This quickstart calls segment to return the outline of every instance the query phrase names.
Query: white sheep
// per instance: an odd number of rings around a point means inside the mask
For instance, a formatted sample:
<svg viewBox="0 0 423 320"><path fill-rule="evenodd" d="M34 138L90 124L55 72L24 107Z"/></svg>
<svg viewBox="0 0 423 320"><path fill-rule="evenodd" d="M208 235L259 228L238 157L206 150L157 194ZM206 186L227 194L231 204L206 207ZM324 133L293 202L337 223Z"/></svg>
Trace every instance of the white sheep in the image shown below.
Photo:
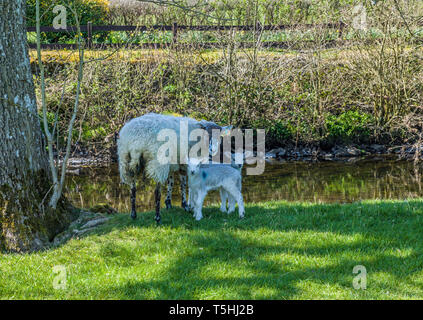
<svg viewBox="0 0 423 320"><path fill-rule="evenodd" d="M170 129L174 131L178 137L177 144L177 153L180 154L180 131L182 122L187 123L188 131L188 136L194 129L203 129L207 131L210 139L212 136L212 129L221 129L221 127L212 122L203 121L199 121L186 117L179 117L150 113L133 119L126 123L119 133L117 141L119 162L119 167L121 182L131 187L131 218L136 219L136 208L135 204L136 194L136 179L141 170L145 170L146 175L151 178L156 182L155 196L155 202L156 214L155 219L159 224L160 220L160 209L161 185L165 183L169 177L169 174L180 171L184 177L186 170L186 164L179 163L179 155L177 158L177 163L163 164L158 157L158 151L165 141L158 141L158 137L161 130L166 129ZM198 142L187 140L189 148ZM182 193L185 197L185 189ZM183 203L186 202L183 197Z"/></svg>

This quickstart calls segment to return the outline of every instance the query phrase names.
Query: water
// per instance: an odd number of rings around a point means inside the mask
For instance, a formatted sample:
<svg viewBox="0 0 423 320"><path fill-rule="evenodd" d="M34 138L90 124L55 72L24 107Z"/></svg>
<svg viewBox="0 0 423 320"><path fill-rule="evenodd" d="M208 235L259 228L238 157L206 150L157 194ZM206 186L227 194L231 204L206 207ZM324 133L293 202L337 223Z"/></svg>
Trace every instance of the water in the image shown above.
<svg viewBox="0 0 423 320"><path fill-rule="evenodd" d="M412 162L381 159L361 160L347 162L278 162L266 163L265 173L259 176L243 176L243 195L246 203L275 200L339 203L352 202L367 199L399 199L423 197L422 182L421 174L423 169L414 166ZM79 175L68 175L66 194L78 207L89 208L98 204L109 204L120 212L130 212L129 187L120 184L117 166L113 165L107 168L82 168ZM137 211L154 210L154 186L151 182L138 188L137 195ZM219 203L219 193L215 191L208 195L205 202L206 207L212 203ZM173 198L173 205L180 206L179 184L175 183ZM176 177L175 181L180 180Z"/></svg>

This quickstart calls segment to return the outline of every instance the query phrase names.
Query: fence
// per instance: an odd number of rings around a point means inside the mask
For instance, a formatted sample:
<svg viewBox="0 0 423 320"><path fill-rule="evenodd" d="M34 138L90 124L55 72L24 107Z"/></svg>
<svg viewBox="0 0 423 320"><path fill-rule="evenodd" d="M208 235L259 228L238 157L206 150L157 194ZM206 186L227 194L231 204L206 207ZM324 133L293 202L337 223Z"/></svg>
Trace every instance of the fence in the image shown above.
<svg viewBox="0 0 423 320"><path fill-rule="evenodd" d="M342 40L346 24L341 21L336 23L318 24L275 25L263 25L259 24L255 25L231 26L194 26L178 25L174 23L170 25L138 26L117 26L113 25L105 26L93 26L90 22L86 25L80 27L82 32L87 33L87 45L88 49L103 48L110 46L117 47L122 46L127 47L132 45L127 43L112 43L108 44L104 43L93 44L93 34L96 32L109 32L113 31L134 32L142 32L151 30L166 31L172 31L172 43L146 43L136 44L137 47L156 48L166 47L170 44L174 44L178 43L178 33L181 31L228 31L232 30L241 31L253 31L257 32L266 31L274 31L300 29L309 30L315 28L333 29L338 31L338 40ZM76 33L76 27L72 26L62 29L56 29L52 27L41 26L41 32L66 33ZM51 43L49 44L42 44L42 49L53 49L76 48L76 44ZM262 45L266 47L285 48L289 47L288 41L263 41ZM202 47L214 47L220 45L213 42L200 43ZM242 42L240 46L247 47L253 45L251 42ZM36 32L36 27L28 27L26 32ZM30 48L35 48L37 44L29 43ZM335 42L333 40L326 42L329 46Z"/></svg>

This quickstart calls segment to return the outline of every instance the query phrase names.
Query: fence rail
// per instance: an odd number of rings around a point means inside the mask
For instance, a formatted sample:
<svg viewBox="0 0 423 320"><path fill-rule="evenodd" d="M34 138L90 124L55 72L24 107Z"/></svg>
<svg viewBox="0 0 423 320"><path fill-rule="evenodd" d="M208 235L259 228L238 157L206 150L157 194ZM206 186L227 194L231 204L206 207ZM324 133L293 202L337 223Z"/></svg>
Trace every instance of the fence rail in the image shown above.
<svg viewBox="0 0 423 320"><path fill-rule="evenodd" d="M228 31L232 30L241 31L274 31L300 29L309 30L315 28L334 29L338 30L338 38L342 39L343 34L346 24L341 21L336 23L318 24L268 25L247 25L233 26L219 25L215 26L205 25L191 26L174 24L170 25L136 26L117 26L113 25L95 26L90 23L80 26L81 32L87 33L87 47L91 49L100 48L126 46L124 47L132 46L148 48L162 48L178 42L178 31ZM151 30L166 31L172 31L172 43L142 43L134 45L126 43L93 44L93 32L109 32L113 31L134 32L142 32ZM70 26L65 29L58 29L48 26L39 27L41 32L65 33L75 33L77 29L75 26ZM76 44L51 43L49 44L42 44L42 49L70 49L76 48ZM289 47L288 42L280 41L266 41L261 44L266 47L283 48ZM219 46L217 43L209 42L203 42L200 47L211 48ZM36 32L36 27L27 27L27 32ZM254 44L248 42L244 42L240 45L247 47ZM36 44L29 43L30 48L35 48ZM193 45L180 43L177 45ZM332 41L329 41L329 46L331 46Z"/></svg>

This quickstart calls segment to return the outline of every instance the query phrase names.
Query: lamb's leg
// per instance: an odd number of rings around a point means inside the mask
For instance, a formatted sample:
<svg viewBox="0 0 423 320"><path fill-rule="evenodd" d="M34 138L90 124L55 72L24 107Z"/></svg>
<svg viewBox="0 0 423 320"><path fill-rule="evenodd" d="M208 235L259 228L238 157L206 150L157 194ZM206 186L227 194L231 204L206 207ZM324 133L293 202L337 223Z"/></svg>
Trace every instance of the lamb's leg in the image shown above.
<svg viewBox="0 0 423 320"><path fill-rule="evenodd" d="M237 199L239 215L240 218L244 218L245 212L244 206L243 197L241 193L240 191Z"/></svg>
<svg viewBox="0 0 423 320"><path fill-rule="evenodd" d="M159 224L161 219L160 212L161 193L161 184L159 183L156 184L155 195L155 210L156 212L155 219L157 223L158 224Z"/></svg>
<svg viewBox="0 0 423 320"><path fill-rule="evenodd" d="M235 211L235 209L236 199L234 197L230 196L228 198L228 213L231 213Z"/></svg>
<svg viewBox="0 0 423 320"><path fill-rule="evenodd" d="M172 207L171 203L172 193L173 186L174 182L174 178L173 174L171 174L168 179L167 182L167 193L165 202L166 208L167 209L171 209Z"/></svg>
<svg viewBox="0 0 423 320"><path fill-rule="evenodd" d="M196 193L193 198L195 203L194 216L197 221L201 220L202 218L202 209L204 200L207 193L205 192L203 192L199 191L201 192L196 192Z"/></svg>
<svg viewBox="0 0 423 320"><path fill-rule="evenodd" d="M220 192L221 204L220 211L224 213L227 212L226 205L227 201L227 197L228 195L226 191L222 188L220 188L219 191Z"/></svg>
<svg viewBox="0 0 423 320"><path fill-rule="evenodd" d="M135 220L137 218L136 209L136 187L134 183L131 188L131 218Z"/></svg>
<svg viewBox="0 0 423 320"><path fill-rule="evenodd" d="M186 193L187 177L185 172L180 172L180 176L181 194L181 207L186 211L190 211L189 208L188 203L187 205Z"/></svg>
<svg viewBox="0 0 423 320"><path fill-rule="evenodd" d="M239 217L242 218L244 217L245 212L243 199L242 194L240 190L234 187L231 187L226 189L226 190L229 194L229 200L231 203L231 198L232 196L234 200L235 199L238 204Z"/></svg>

